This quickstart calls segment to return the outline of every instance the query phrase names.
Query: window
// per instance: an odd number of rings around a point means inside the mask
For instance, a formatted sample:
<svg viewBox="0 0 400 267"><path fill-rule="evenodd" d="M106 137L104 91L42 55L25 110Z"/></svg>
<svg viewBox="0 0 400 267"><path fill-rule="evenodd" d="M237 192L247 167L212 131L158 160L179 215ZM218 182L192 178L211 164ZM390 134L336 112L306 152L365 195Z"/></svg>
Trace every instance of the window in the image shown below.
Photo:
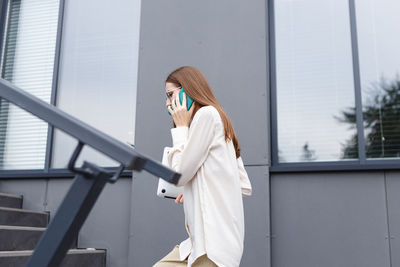
<svg viewBox="0 0 400 267"><path fill-rule="evenodd" d="M400 159L400 76L399 69L400 53L398 49L400 45L399 30L394 26L399 24L400 3L394 0L272 0L274 17L269 26L273 28L271 38L272 78L271 76L272 98L274 109L272 113L273 119L273 165L298 166L320 166L332 164L348 165L373 164L378 159Z"/></svg>
<svg viewBox="0 0 400 267"><path fill-rule="evenodd" d="M397 0L356 0L356 10L359 54L360 56L360 72L363 106L364 135L366 156L368 159L393 158L400 158L400 49L400 30L394 25L400 25L400 18L398 14L400 10L400 2Z"/></svg>
<svg viewBox="0 0 400 267"><path fill-rule="evenodd" d="M117 5L112 1L102 0L96 1L96 12L93 12L93 2L53 0L31 1L9 0L5 11L1 20L5 26L2 35L1 73L3 78L47 102L57 106L68 113L123 142L134 142L135 111L138 64L140 19L140 1L125 0ZM0 171L2 177L29 177L29 175L52 177L70 175L65 169L74 149L77 144L77 140L51 126L6 101L0 101ZM77 163L77 167L84 159L104 167L115 167L114 161L85 145Z"/></svg>
<svg viewBox="0 0 400 267"><path fill-rule="evenodd" d="M322 1L318 0L275 0L276 61L277 128L278 134L279 162L332 161L352 159L357 157L356 153L344 153L345 141L355 134L355 128L339 122L337 117L345 108L354 109L354 84L352 71L351 42L347 0Z"/></svg>
<svg viewBox="0 0 400 267"><path fill-rule="evenodd" d="M59 77L57 93L57 106L63 110L117 139L123 142L133 143L138 59L139 14L138 1L124 1L116 6L112 1L100 0L96 2L96 12L93 14L93 2L83 1L66 1L61 48ZM77 143L75 139L57 130L55 130L51 168L66 168L68 162ZM83 160L89 160L104 167L117 166L114 161L92 149L85 146L77 163L78 167Z"/></svg>
<svg viewBox="0 0 400 267"><path fill-rule="evenodd" d="M10 0L8 4L4 35L2 44L1 71L2 78L38 97L47 102L51 99L58 18L59 1L51 0L32 1ZM0 169L43 169L45 163L48 127L46 123L25 111L1 99L0 106Z"/></svg>

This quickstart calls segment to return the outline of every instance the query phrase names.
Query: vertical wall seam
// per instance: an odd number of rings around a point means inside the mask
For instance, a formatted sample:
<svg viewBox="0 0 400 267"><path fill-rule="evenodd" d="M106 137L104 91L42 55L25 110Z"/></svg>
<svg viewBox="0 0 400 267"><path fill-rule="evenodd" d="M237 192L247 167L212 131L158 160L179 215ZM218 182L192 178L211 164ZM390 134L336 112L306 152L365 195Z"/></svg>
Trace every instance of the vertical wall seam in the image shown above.
<svg viewBox="0 0 400 267"><path fill-rule="evenodd" d="M268 200L269 198L267 217L268 215L268 223L269 221L268 229L269 241L268 239L269 245L269 256L270 254L269 261L269 267L273 266L272 265L272 228L271 209L271 199L272 201L271 194L272 190L271 189L271 184L272 184L271 180L272 180L271 176L269 172L269 168L267 166L268 192Z"/></svg>
<svg viewBox="0 0 400 267"><path fill-rule="evenodd" d="M49 179L46 179L45 186L44 198L43 203L43 211L47 211L48 201L48 189ZM50 215L51 217L51 214Z"/></svg>
<svg viewBox="0 0 400 267"><path fill-rule="evenodd" d="M277 145L275 133L277 123L276 112L275 71L275 53L274 55L275 47L274 42L275 42L274 19L274 10L273 0L265 0L265 22L267 34L266 46L266 50L267 84L267 104L269 104L269 126L269 151L269 155L267 170L268 196L268 210L267 214L268 230L268 237L267 243L269 246L269 259L267 259L270 267L272 266L272 224L271 213L272 208L271 201L272 200L271 193L272 192L271 185L271 177L269 167L277 163Z"/></svg>
<svg viewBox="0 0 400 267"><path fill-rule="evenodd" d="M386 172L383 172L384 178L384 182L385 200L386 213L387 231L387 236L389 251L389 259L390 267L392 267L392 258L391 239L390 225L389 216L388 200L387 187L387 183Z"/></svg>

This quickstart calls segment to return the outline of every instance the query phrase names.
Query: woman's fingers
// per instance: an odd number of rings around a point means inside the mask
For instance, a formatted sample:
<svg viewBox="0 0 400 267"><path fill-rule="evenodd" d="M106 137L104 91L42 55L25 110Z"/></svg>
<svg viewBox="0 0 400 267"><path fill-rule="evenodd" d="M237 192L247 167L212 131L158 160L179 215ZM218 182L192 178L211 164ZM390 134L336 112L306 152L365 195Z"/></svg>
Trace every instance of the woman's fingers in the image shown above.
<svg viewBox="0 0 400 267"><path fill-rule="evenodd" d="M172 102L176 102L174 104L174 108L180 106L181 106L180 103L179 98L179 94L177 94L174 101Z"/></svg>
<svg viewBox="0 0 400 267"><path fill-rule="evenodd" d="M186 103L187 99L186 94L187 93L183 92L183 96L182 99L183 97L182 106L184 107L188 106L186 105L187 101Z"/></svg>
<svg viewBox="0 0 400 267"><path fill-rule="evenodd" d="M175 203L178 204L182 203L181 204L184 202L183 201L183 194L179 194L177 198L175 199Z"/></svg>
<svg viewBox="0 0 400 267"><path fill-rule="evenodd" d="M168 109L171 114L175 124L177 127L182 126L189 126L190 124L190 120L194 111L194 102L190 108L191 109L187 110L186 98L187 96L184 92L185 96L183 98L183 103L181 104L179 100L179 95L176 96L171 105ZM170 110L172 109L173 111Z"/></svg>
<svg viewBox="0 0 400 267"><path fill-rule="evenodd" d="M174 111L171 109L171 105L167 106L167 108L171 115L172 115Z"/></svg>

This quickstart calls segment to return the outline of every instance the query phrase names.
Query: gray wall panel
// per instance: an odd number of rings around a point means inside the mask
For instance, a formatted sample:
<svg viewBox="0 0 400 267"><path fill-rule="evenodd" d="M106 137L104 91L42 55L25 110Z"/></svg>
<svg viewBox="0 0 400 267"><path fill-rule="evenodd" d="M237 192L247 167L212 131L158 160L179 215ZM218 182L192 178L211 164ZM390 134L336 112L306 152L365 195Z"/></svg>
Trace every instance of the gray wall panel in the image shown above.
<svg viewBox="0 0 400 267"><path fill-rule="evenodd" d="M120 178L116 184L107 184L81 229L78 239L78 247L87 248L87 247L98 248L103 248L107 249L107 266L116 266L120 267L127 266L128 258L128 240L130 213L130 209L131 179L127 178ZM53 217L56 211L72 183L72 179L54 179L49 181L48 194L48 209Z"/></svg>
<svg viewBox="0 0 400 267"><path fill-rule="evenodd" d="M184 224L184 219L183 206L175 204L173 200L169 199L162 199L156 196L158 180L148 173L143 172L139 173L134 173L132 200L131 225L130 236L130 262L129 266L151 266L160 259L172 250L174 246L178 244L186 238L186 232Z"/></svg>
<svg viewBox="0 0 400 267"><path fill-rule="evenodd" d="M371 172L369 173L356 173L292 174L272 175L271 186L271 229L273 237L272 242L272 266L276 267L293 266L299 267L320 266L328 267L351 266L367 267L390 266L388 240L384 238L387 234L387 222L384 178L382 173Z"/></svg>
<svg viewBox="0 0 400 267"><path fill-rule="evenodd" d="M142 2L140 47L135 142L138 149L155 158L161 154L163 145L170 144L169 130L172 122L165 107L164 80L169 72L180 66L191 65L198 67L206 76L220 101L232 120L243 151L243 157L245 164L267 164L268 146L268 134L267 121L268 117L267 98L266 30L265 19L266 10L264 1L213 1L209 0L198 2L177 0L169 1L160 1L151 0Z"/></svg>
<svg viewBox="0 0 400 267"><path fill-rule="evenodd" d="M387 195L388 205L389 225L390 237L391 253L392 267L400 267L400 193L400 171L389 171L385 173L387 185Z"/></svg>
<svg viewBox="0 0 400 267"><path fill-rule="evenodd" d="M270 212L269 201L269 179L268 168L264 166L256 166L252 167L245 167L247 171L252 184L253 192L252 196L244 198L245 226L245 243L243 255L241 263L242 267L264 266L266 267L270 266L270 223L269 216Z"/></svg>
<svg viewBox="0 0 400 267"><path fill-rule="evenodd" d="M47 202L47 210L48 212L49 210L51 219L53 218L59 206L63 200L67 192L73 181L73 179L53 179L48 182Z"/></svg>
<svg viewBox="0 0 400 267"><path fill-rule="evenodd" d="M88 217L79 234L78 243L79 247L107 248L107 262L108 266L117 267L123 267L128 266L128 247L131 194L131 179L127 179L123 178L118 180L116 184L107 184L97 202Z"/></svg>
<svg viewBox="0 0 400 267"><path fill-rule="evenodd" d="M13 179L15 180L9 179L11 180L0 180L0 192L18 195L23 195L23 209L41 211L48 210L45 208L46 196L46 187L47 179Z"/></svg>

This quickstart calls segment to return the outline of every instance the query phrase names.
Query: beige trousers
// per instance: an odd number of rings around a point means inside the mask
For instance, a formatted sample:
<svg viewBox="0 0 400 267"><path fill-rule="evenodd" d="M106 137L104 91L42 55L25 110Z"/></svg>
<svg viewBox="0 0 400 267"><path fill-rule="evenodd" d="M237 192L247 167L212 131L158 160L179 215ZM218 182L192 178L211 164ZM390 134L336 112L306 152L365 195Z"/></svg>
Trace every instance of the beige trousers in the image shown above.
<svg viewBox="0 0 400 267"><path fill-rule="evenodd" d="M187 258L183 261L180 260L179 249L179 245L176 245L172 251L154 265L152 266L155 267L186 267L188 263ZM206 254L205 254L196 259L196 260L192 265L192 267L218 267L217 265L208 258Z"/></svg>

